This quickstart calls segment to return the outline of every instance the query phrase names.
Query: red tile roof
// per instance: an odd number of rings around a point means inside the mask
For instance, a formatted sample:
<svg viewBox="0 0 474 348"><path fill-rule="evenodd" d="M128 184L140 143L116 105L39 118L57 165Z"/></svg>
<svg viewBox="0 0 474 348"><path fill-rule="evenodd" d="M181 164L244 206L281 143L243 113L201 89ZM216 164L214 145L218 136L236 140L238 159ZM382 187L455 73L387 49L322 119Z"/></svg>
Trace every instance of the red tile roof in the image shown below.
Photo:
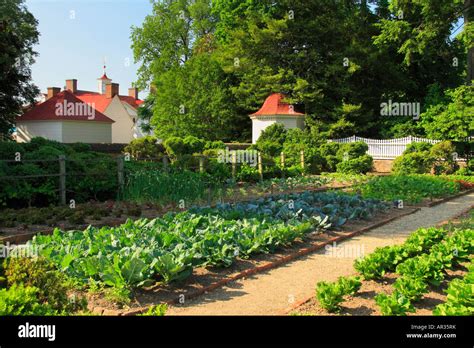
<svg viewBox="0 0 474 348"><path fill-rule="evenodd" d="M255 113L250 115L251 116L274 115L279 115L298 116L305 115L302 113L296 112L289 104L282 101L285 97L282 93L274 93L269 96L265 101L263 105L260 110Z"/></svg>
<svg viewBox="0 0 474 348"><path fill-rule="evenodd" d="M68 90L66 90L59 93L42 103L38 104L21 116L16 119L17 122L26 121L41 121L45 120L64 121L77 121L100 122L114 123L114 121L105 115L95 107L94 114L94 118L89 119L88 115L82 115L79 113L65 116L63 115L57 115L57 103L64 105L65 100L68 103L74 103L74 105L88 103L88 102L80 99Z"/></svg>
<svg viewBox="0 0 474 348"><path fill-rule="evenodd" d="M112 98L108 98L104 95L99 93L87 91L82 91L78 90L75 95L80 99L87 103L94 103L97 110L104 113L107 108L112 100ZM120 100L127 103L133 107L138 108L144 101L128 96L123 96L119 95Z"/></svg>
<svg viewBox="0 0 474 348"><path fill-rule="evenodd" d="M109 79L106 74L105 72L102 77L98 78L104 80L105 79L109 80Z"/></svg>

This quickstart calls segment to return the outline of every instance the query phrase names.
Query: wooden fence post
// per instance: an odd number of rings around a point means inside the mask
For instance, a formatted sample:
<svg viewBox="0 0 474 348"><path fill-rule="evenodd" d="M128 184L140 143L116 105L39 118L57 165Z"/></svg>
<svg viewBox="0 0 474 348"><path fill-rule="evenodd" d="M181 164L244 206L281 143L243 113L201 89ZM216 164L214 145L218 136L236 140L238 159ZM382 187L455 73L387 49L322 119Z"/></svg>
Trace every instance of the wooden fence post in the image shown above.
<svg viewBox="0 0 474 348"><path fill-rule="evenodd" d="M124 158L123 156L119 156L118 158L117 156L117 173L118 185L118 189L119 193L123 192L124 184Z"/></svg>
<svg viewBox="0 0 474 348"><path fill-rule="evenodd" d="M233 152L232 150L232 177L235 181L236 176L237 162L237 154L235 149Z"/></svg>
<svg viewBox="0 0 474 348"><path fill-rule="evenodd" d="M301 158L300 156L301 167L304 175L305 165L305 161L304 150L301 150L301 154L300 152Z"/></svg>
<svg viewBox="0 0 474 348"><path fill-rule="evenodd" d="M62 205L66 205L66 158L64 155L60 155L59 158L59 171L60 169L59 176L59 183L60 203Z"/></svg>
<svg viewBox="0 0 474 348"><path fill-rule="evenodd" d="M263 167L261 154L259 151L258 156L258 170L261 182L262 180L263 182Z"/></svg>
<svg viewBox="0 0 474 348"><path fill-rule="evenodd" d="M281 152L280 158L282 171L282 178L285 178L285 156L284 152Z"/></svg>
<svg viewBox="0 0 474 348"><path fill-rule="evenodd" d="M205 169L204 164L204 156L200 156L199 159L199 169L200 173L204 173Z"/></svg>

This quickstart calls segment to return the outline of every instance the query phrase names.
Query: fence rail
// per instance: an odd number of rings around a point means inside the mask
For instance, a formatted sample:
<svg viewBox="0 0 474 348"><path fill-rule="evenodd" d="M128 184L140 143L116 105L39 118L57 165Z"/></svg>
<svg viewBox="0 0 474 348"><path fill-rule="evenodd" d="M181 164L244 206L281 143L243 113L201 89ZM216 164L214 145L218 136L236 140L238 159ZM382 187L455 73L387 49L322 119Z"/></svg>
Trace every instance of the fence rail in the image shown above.
<svg viewBox="0 0 474 348"><path fill-rule="evenodd" d="M355 136L351 136L351 137L329 140L330 142L345 143L349 143L358 141L362 141L367 144L369 149L367 153L375 159L393 159L401 155L405 150L408 145L414 142L426 142L431 144L435 144L441 141L429 139L410 136L408 137L393 139L372 139L359 137Z"/></svg>

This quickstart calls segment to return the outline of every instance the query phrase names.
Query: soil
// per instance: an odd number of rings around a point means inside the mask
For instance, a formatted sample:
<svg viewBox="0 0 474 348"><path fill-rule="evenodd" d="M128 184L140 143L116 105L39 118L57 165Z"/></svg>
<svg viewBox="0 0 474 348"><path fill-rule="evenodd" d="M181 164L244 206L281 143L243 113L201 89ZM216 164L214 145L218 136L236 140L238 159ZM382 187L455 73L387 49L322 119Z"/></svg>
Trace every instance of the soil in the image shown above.
<svg viewBox="0 0 474 348"><path fill-rule="evenodd" d="M374 298L379 293L385 293L390 294L394 291L392 285L399 276L393 273L385 275L381 280L373 281L363 281L360 289L356 295L347 297L341 305L341 311L336 314L327 312L325 309L321 308L319 304L314 296L308 301L289 314L295 315L348 315L353 316L382 315ZM406 314L410 315L432 315L432 312L437 305L446 301L446 295L445 291L452 280L458 278L463 278L467 271L466 267L459 267L452 270L447 270L445 278L439 287L429 286L429 292L423 295L422 300L413 303L416 312Z"/></svg>

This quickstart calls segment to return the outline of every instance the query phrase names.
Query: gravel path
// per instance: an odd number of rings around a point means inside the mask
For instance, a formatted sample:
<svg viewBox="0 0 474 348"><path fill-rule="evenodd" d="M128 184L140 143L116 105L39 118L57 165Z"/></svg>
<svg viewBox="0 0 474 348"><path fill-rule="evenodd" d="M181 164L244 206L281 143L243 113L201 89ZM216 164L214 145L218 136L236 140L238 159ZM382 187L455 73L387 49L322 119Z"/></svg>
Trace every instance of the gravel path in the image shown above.
<svg viewBox="0 0 474 348"><path fill-rule="evenodd" d="M421 227L429 227L451 218L465 210L474 204L474 192L431 208L423 208L419 211L341 243L331 250L322 250L272 270L230 283L226 286L204 295L194 300L187 301L182 305L170 308L166 315L275 315L282 314L296 302L304 300L314 293L315 284L319 281L334 281L340 276L350 275L354 273L353 264L354 259L364 253L369 254L377 247L402 243L411 232Z"/></svg>

